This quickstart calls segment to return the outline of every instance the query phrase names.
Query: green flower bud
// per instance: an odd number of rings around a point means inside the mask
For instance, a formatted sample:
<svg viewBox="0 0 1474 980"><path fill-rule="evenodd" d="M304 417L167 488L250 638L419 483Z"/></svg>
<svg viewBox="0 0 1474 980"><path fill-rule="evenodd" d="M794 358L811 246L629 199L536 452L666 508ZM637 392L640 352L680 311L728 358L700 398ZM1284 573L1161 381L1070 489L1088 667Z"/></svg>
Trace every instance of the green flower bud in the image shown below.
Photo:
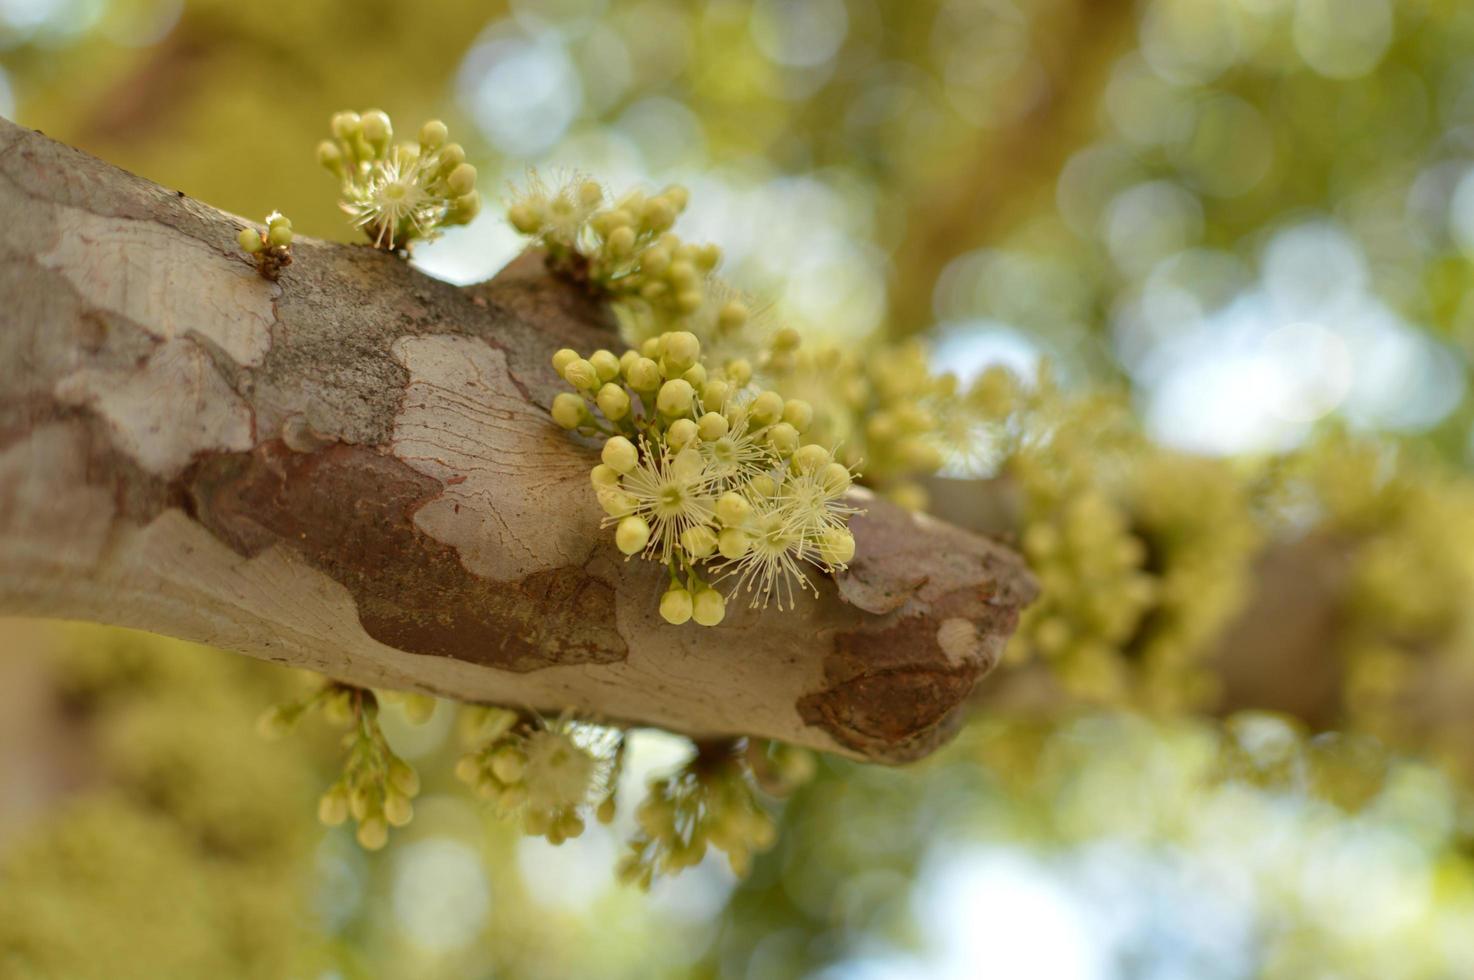
<svg viewBox="0 0 1474 980"><path fill-rule="evenodd" d="M481 198L478 191L473 190L455 198L451 209L446 221L452 224L467 224L479 214L481 207Z"/></svg>
<svg viewBox="0 0 1474 980"><path fill-rule="evenodd" d="M677 260L672 262L666 272L666 278L678 290L689 290L696 286L700 281L698 272L692 262L681 260Z"/></svg>
<svg viewBox="0 0 1474 980"><path fill-rule="evenodd" d="M742 557L750 550L751 540L747 533L736 527L726 527L718 536L718 546L720 554L727 559L734 560Z"/></svg>
<svg viewBox="0 0 1474 980"><path fill-rule="evenodd" d="M601 453L602 462L621 474L627 474L634 470L638 463L638 452L636 447L629 439L622 436L613 436L606 441Z"/></svg>
<svg viewBox="0 0 1474 980"><path fill-rule="evenodd" d="M492 754L490 767L493 774L503 783L509 785L520 782L524 776L527 758L523 750L511 745L504 745Z"/></svg>
<svg viewBox="0 0 1474 980"><path fill-rule="evenodd" d="M650 230L658 233L669 229L674 223L676 215L676 209L669 201L660 196L656 196L646 201L642 216L642 223Z"/></svg>
<svg viewBox="0 0 1474 980"><path fill-rule="evenodd" d="M730 527L740 526L747 520L751 513L751 505L744 497L735 492L728 492L718 499L716 506L716 515L723 525Z"/></svg>
<svg viewBox="0 0 1474 980"><path fill-rule="evenodd" d="M579 359L580 355L576 351L566 348L556 351L552 358L552 365L561 377L567 366L574 361Z"/></svg>
<svg viewBox="0 0 1474 980"><path fill-rule="evenodd" d="M666 435L666 442L673 449L680 450L694 442L698 437L698 425L687 417L676 421L668 428Z"/></svg>
<svg viewBox="0 0 1474 980"><path fill-rule="evenodd" d="M675 331L664 335L663 355L667 363L678 372L683 372L697 363L701 353L701 345L697 337L688 331Z"/></svg>
<svg viewBox="0 0 1474 980"><path fill-rule="evenodd" d="M384 818L389 825L395 827L403 827L410 823L413 817L413 806L408 796L397 792L391 792L386 795L384 806Z"/></svg>
<svg viewBox="0 0 1474 980"><path fill-rule="evenodd" d="M825 447L815 444L807 444L799 448L793 455L792 466L795 471L801 474L819 469L832 461L831 455Z"/></svg>
<svg viewBox="0 0 1474 980"><path fill-rule="evenodd" d="M785 402L782 416L783 420L791 425L800 433L806 432L812 423L814 412L812 405L808 402L800 399L790 399Z"/></svg>
<svg viewBox="0 0 1474 980"><path fill-rule="evenodd" d="M564 378L574 387L586 390L594 390L600 385L600 379L597 371L591 363L583 358L579 358L566 365L563 371Z"/></svg>
<svg viewBox="0 0 1474 980"><path fill-rule="evenodd" d="M636 238L634 230L627 226L622 226L612 230L607 237L606 244L608 253L615 258L625 258L632 252Z"/></svg>
<svg viewBox="0 0 1474 980"><path fill-rule="evenodd" d="M467 159L463 146L458 143L448 143L438 152L439 166L439 173L446 176Z"/></svg>
<svg viewBox="0 0 1474 980"><path fill-rule="evenodd" d="M697 363L681 374L682 378L692 385L694 389L700 389L705 385L707 378L707 371L703 364Z"/></svg>
<svg viewBox="0 0 1474 980"><path fill-rule="evenodd" d="M291 244L293 237L293 231L289 225L278 224L270 227L267 236L267 244L274 248L285 247Z"/></svg>
<svg viewBox="0 0 1474 980"><path fill-rule="evenodd" d="M477 170L471 163L461 163L454 168L446 178L447 185L455 195L462 195L470 193L475 187L477 176Z"/></svg>
<svg viewBox="0 0 1474 980"><path fill-rule="evenodd" d="M764 498L771 498L778 492L778 486L772 477L766 474L759 474L751 479L748 484L749 491L756 496Z"/></svg>
<svg viewBox="0 0 1474 980"><path fill-rule="evenodd" d="M694 397L694 390L691 384L683 379L678 378L667 381L661 386L657 399L657 408L664 415L675 417L691 414Z"/></svg>
<svg viewBox="0 0 1474 980"><path fill-rule="evenodd" d="M698 425L698 433L700 438L705 441L715 441L727 435L730 427L726 417L717 412L708 412L701 416Z"/></svg>
<svg viewBox="0 0 1474 980"><path fill-rule="evenodd" d="M693 525L682 532L681 543L690 556L697 559L703 559L712 555L716 550L718 543L717 536L709 527L702 525Z"/></svg>
<svg viewBox="0 0 1474 980"><path fill-rule="evenodd" d="M671 465L672 472L679 480L693 481L698 480L706 469L706 462L696 449L687 447L678 452Z"/></svg>
<svg viewBox="0 0 1474 980"><path fill-rule="evenodd" d="M662 356L663 348L664 335L656 337L648 338L641 343L640 350L642 356L649 358L653 360L658 359Z"/></svg>
<svg viewBox="0 0 1474 980"><path fill-rule="evenodd" d="M640 264L643 271L650 275L655 276L663 274L670 264L671 260L669 251L663 247L658 245L645 249L640 256Z"/></svg>
<svg viewBox="0 0 1474 980"><path fill-rule="evenodd" d="M739 387L746 386L752 379L752 367L748 360L740 358L729 362L726 368L726 374L731 383Z"/></svg>
<svg viewBox="0 0 1474 980"><path fill-rule="evenodd" d="M420 779L415 769L401 759L395 758L390 763L388 776L389 782L396 790L410 797L418 795L421 785ZM422 695L411 696L430 702L432 712L435 702L434 698Z"/></svg>
<svg viewBox="0 0 1474 980"><path fill-rule="evenodd" d="M629 516L622 519L619 523L616 530L616 544L620 551L628 556L632 556L644 550L649 541L651 530L643 518L636 516Z"/></svg>
<svg viewBox="0 0 1474 980"><path fill-rule="evenodd" d="M377 150L382 150L392 138L393 131L391 122L387 114L380 110L374 109L364 113L361 118L361 132L365 140Z"/></svg>
<svg viewBox="0 0 1474 980"><path fill-rule="evenodd" d="M594 366L600 380L606 382L618 377L620 372L620 361L611 351L601 349L594 352L589 358L590 363Z"/></svg>
<svg viewBox="0 0 1474 980"><path fill-rule="evenodd" d="M782 397L775 391L762 391L749 406L749 417L757 426L765 426L770 425L778 421L782 415L784 404Z"/></svg>
<svg viewBox="0 0 1474 980"><path fill-rule="evenodd" d="M630 367L626 375L631 388L640 392L650 392L661 388L661 376L659 368L655 361L648 357L642 356Z"/></svg>
<svg viewBox="0 0 1474 980"><path fill-rule="evenodd" d="M592 485L596 489L618 488L619 484L620 474L606 464L600 463L593 467L590 474Z"/></svg>
<svg viewBox="0 0 1474 980"><path fill-rule="evenodd" d="M255 255L264 249L265 245L259 233L251 228L243 228L237 238L240 246L245 252Z"/></svg>
<svg viewBox="0 0 1474 980"><path fill-rule="evenodd" d="M791 327L785 327L778 330L774 335L772 341L772 347L774 351L781 352L791 351L799 347L801 343L801 335Z"/></svg>
<svg viewBox="0 0 1474 980"><path fill-rule="evenodd" d="M538 233L542 226L542 216L539 210L524 202L519 202L511 206L508 210L508 219L515 229L525 235L532 235Z"/></svg>
<svg viewBox="0 0 1474 980"><path fill-rule="evenodd" d="M723 620L725 613L725 601L722 595L714 589L706 588L699 591L693 599L693 617L699 625L710 627L716 626Z"/></svg>
<svg viewBox="0 0 1474 980"><path fill-rule="evenodd" d="M830 494L838 495L848 491L853 483L849 468L837 462L832 462L825 465L822 470L822 484Z"/></svg>
<svg viewBox="0 0 1474 980"><path fill-rule="evenodd" d="M576 428L588 420L590 416L584 400L578 395L568 392L563 392L554 397L551 413L555 423L564 428L570 430Z"/></svg>
<svg viewBox="0 0 1474 980"><path fill-rule="evenodd" d="M371 798L367 789L362 786L355 786L349 793L349 805L350 813L356 821L362 822L368 817L371 811Z"/></svg>
<svg viewBox="0 0 1474 980"><path fill-rule="evenodd" d="M361 120L358 114L353 112L339 112L332 117L330 127L333 134L339 139L349 141L361 130Z"/></svg>
<svg viewBox="0 0 1474 980"><path fill-rule="evenodd" d="M457 779L464 783L473 784L478 780L481 774L481 767L479 759L474 755L469 754L462 756L458 759L454 768L454 773Z"/></svg>
<svg viewBox="0 0 1474 980"><path fill-rule="evenodd" d="M591 180L585 180L578 186L578 198L583 207L591 209L597 207L603 202L604 196L603 189L597 181Z"/></svg>
<svg viewBox="0 0 1474 980"><path fill-rule="evenodd" d="M375 816L360 822L356 835L357 842L367 851L378 851L386 845L388 840L388 825L385 819L379 816Z"/></svg>
<svg viewBox="0 0 1474 980"><path fill-rule="evenodd" d="M616 815L616 802L612 796L606 796L600 803L596 811L596 817L601 824L607 825L612 823Z"/></svg>
<svg viewBox="0 0 1474 980"><path fill-rule="evenodd" d="M280 226L284 226L289 229L292 227L292 222L287 216L277 211L273 211L266 219L267 228L274 228Z"/></svg>
<svg viewBox="0 0 1474 980"><path fill-rule="evenodd" d="M601 412L611 421L619 421L629 414L631 402L628 394L623 387L612 382L602 385L596 397L596 402Z"/></svg>
<svg viewBox="0 0 1474 980"><path fill-rule="evenodd" d="M731 332L741 328L746 324L750 316L750 312L744 303L733 300L724 305L717 315L717 327L724 332Z"/></svg>
<svg viewBox="0 0 1474 980"><path fill-rule="evenodd" d="M318 819L324 826L331 827L339 826L347 820L349 813L348 795L341 786L335 786L320 798L318 808Z"/></svg>
<svg viewBox="0 0 1474 980"><path fill-rule="evenodd" d="M689 191L684 185L672 184L662 190L660 196L669 202L679 213L686 209L689 199Z"/></svg>
<svg viewBox="0 0 1474 980"><path fill-rule="evenodd" d="M793 426L785 422L781 422L772 426L767 432L767 441L779 454L785 457L792 455L797 449L799 445L799 433Z"/></svg>
<svg viewBox="0 0 1474 980"><path fill-rule="evenodd" d="M705 298L704 293L698 289L686 289L678 292L675 298L675 304L680 313L689 314L696 312L703 305Z"/></svg>
<svg viewBox="0 0 1474 980"><path fill-rule="evenodd" d="M709 380L702 388L702 400L704 405L710 408L720 410L725 404L731 392L731 386L724 380Z"/></svg>
<svg viewBox="0 0 1474 980"><path fill-rule="evenodd" d="M682 625L691 619L693 612L693 599L690 592L682 588L672 588L663 595L660 601L659 610L662 617L669 623L673 625Z"/></svg>
<svg viewBox="0 0 1474 980"><path fill-rule="evenodd" d="M448 139L448 128L441 120L431 120L423 124L419 136L419 144L428 151L440 147Z"/></svg>
<svg viewBox="0 0 1474 980"><path fill-rule="evenodd" d="M699 245L695 251L694 260L698 268L706 272L713 270L721 262L722 252L720 247L711 243Z"/></svg>
<svg viewBox="0 0 1474 980"><path fill-rule="evenodd" d="M829 565L838 566L846 565L855 555L855 543L852 534L845 528L827 528L820 537L819 550L821 559Z"/></svg>
<svg viewBox="0 0 1474 980"><path fill-rule="evenodd" d="M345 166L342 152L332 141L324 140L318 144L316 153L319 164L341 178L345 172Z"/></svg>
<svg viewBox="0 0 1474 980"><path fill-rule="evenodd" d="M620 517L630 513L637 508L638 502L633 496L616 488L599 488L596 492L601 508L611 517Z"/></svg>

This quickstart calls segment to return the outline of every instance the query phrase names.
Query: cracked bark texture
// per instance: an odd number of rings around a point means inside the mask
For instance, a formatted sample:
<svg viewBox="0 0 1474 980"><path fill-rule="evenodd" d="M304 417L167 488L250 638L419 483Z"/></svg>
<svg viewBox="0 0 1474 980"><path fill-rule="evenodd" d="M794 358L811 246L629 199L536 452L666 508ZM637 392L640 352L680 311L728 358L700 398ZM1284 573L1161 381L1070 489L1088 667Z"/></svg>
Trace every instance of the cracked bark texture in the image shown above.
<svg viewBox="0 0 1474 980"><path fill-rule="evenodd" d="M653 563L622 560L587 484L595 448L575 442L549 422L546 409L561 385L548 361L556 348L615 346L606 310L545 272L531 253L490 282L463 289L427 278L394 257L366 248L298 239L293 263L275 284L261 279L234 242L243 222L0 119L0 612L94 620L175 635L363 684L667 728L699 737L752 734L883 762L925 755L950 733L977 680L992 668L1034 586L1019 557L993 540L868 499L853 524L858 550L853 567L785 614L733 606L718 629L664 625L655 607L664 571Z"/></svg>

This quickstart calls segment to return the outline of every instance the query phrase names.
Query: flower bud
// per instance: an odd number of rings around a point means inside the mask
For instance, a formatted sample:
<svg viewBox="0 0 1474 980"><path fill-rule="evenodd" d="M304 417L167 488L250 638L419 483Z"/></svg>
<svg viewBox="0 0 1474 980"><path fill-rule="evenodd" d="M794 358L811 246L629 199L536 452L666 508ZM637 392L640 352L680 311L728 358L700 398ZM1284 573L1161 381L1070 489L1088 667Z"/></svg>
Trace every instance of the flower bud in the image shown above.
<svg viewBox="0 0 1474 980"><path fill-rule="evenodd" d="M837 462L832 462L825 465L821 472L822 483L828 493L838 496L848 491L852 483L852 478L848 468Z"/></svg>
<svg viewBox="0 0 1474 980"><path fill-rule="evenodd" d="M619 385L611 382L603 385L596 396L596 403L605 417L611 421L620 421L628 415L631 407L631 403L628 393Z"/></svg>
<svg viewBox="0 0 1474 980"><path fill-rule="evenodd" d="M604 488L617 488L619 484L620 474L607 464L600 463L593 467L590 474L591 483L596 490Z"/></svg>
<svg viewBox="0 0 1474 980"><path fill-rule="evenodd" d="M825 447L815 444L807 444L802 446L794 453L791 465L796 472L802 474L817 470L833 461L831 455Z"/></svg>
<svg viewBox="0 0 1474 980"><path fill-rule="evenodd" d="M783 400L779 394L773 391L763 391L754 400L749 407L749 416L756 425L764 426L776 423L782 414L784 405Z"/></svg>
<svg viewBox="0 0 1474 980"><path fill-rule="evenodd" d="M390 763L388 776L389 782L396 790L410 797L418 795L421 785L420 779L415 769L401 759L396 758ZM417 696L429 701L433 711L434 699L423 696Z"/></svg>
<svg viewBox="0 0 1474 980"><path fill-rule="evenodd" d="M694 397L694 390L691 384L683 379L678 378L667 381L661 386L657 399L657 408L664 415L675 417L691 414Z"/></svg>
<svg viewBox="0 0 1474 980"><path fill-rule="evenodd" d="M331 827L339 826L347 820L349 813L349 807L347 794L340 785L332 788L320 798L318 808L318 819L324 826Z"/></svg>
<svg viewBox="0 0 1474 980"><path fill-rule="evenodd" d="M700 419L698 425L698 434L701 439L709 442L718 440L728 434L729 424L726 417L717 412L707 412Z"/></svg>
<svg viewBox="0 0 1474 980"><path fill-rule="evenodd" d="M693 599L691 593L683 588L674 588L667 591L660 600L659 610L662 617L669 623L673 625L681 625L690 620L693 614Z"/></svg>
<svg viewBox="0 0 1474 980"><path fill-rule="evenodd" d="M790 399L785 402L782 417L784 421L791 425L800 433L805 432L812 425L814 411L810 403L800 399Z"/></svg>
<svg viewBox="0 0 1474 980"><path fill-rule="evenodd" d="M429 120L422 126L419 136L419 142L422 147L428 150L434 149L443 145L448 137L448 128L441 120Z"/></svg>
<svg viewBox="0 0 1474 980"><path fill-rule="evenodd" d="M542 226L542 215L540 210L525 202L514 203L507 211L509 221L516 230L526 235L532 235L538 233Z"/></svg>
<svg viewBox="0 0 1474 980"><path fill-rule="evenodd" d="M679 372L683 372L697 363L701 352L701 346L697 337L688 331L674 331L666 334L663 355L667 362Z"/></svg>
<svg viewBox="0 0 1474 980"><path fill-rule="evenodd" d="M647 356L642 356L630 366L626 373L630 387L639 392L647 392L654 391L661 387L661 377L659 368L655 361Z"/></svg>
<svg viewBox="0 0 1474 980"><path fill-rule="evenodd" d="M693 558L702 559L709 557L715 552L718 544L717 535L708 527L704 525L694 525L687 528L681 535L681 543L684 548Z"/></svg>
<svg viewBox="0 0 1474 980"><path fill-rule="evenodd" d="M284 247L290 245L293 239L293 231L289 225L277 224L269 228L267 236L267 244L274 248Z"/></svg>
<svg viewBox="0 0 1474 980"><path fill-rule="evenodd" d="M265 246L259 233L250 227L241 230L238 236L238 243L243 250L250 254L259 253Z"/></svg>
<svg viewBox="0 0 1474 980"><path fill-rule="evenodd" d="M747 500L736 492L728 492L718 499L716 506L716 515L723 525L730 527L741 526L751 514L751 506Z"/></svg>
<svg viewBox="0 0 1474 980"><path fill-rule="evenodd" d="M353 112L339 112L332 117L330 128L334 136L345 141L349 140L359 132L361 127L361 120L358 114Z"/></svg>
<svg viewBox="0 0 1474 980"><path fill-rule="evenodd" d="M710 627L718 625L723 619L725 614L725 601L722 595L714 589L706 588L699 591L693 599L693 617L699 625Z"/></svg>
<svg viewBox="0 0 1474 980"><path fill-rule="evenodd" d="M557 351L552 357L552 365L557 373L561 376L568 365L574 361L579 359L580 355L574 350L568 348L564 348Z"/></svg>
<svg viewBox="0 0 1474 980"><path fill-rule="evenodd" d="M389 825L395 827L402 827L410 823L413 817L413 806L408 796L397 792L391 792L386 795L384 806L384 818Z"/></svg>
<svg viewBox="0 0 1474 980"><path fill-rule="evenodd" d="M393 132L391 122L387 114L380 110L373 109L362 114L360 131L367 142L377 150L381 151L391 141Z"/></svg>
<svg viewBox="0 0 1474 980"><path fill-rule="evenodd" d="M563 392L555 396L551 413L554 420L558 425L566 429L573 429L584 423L589 417L588 409L583 399L578 395L568 392Z"/></svg>
<svg viewBox="0 0 1474 980"><path fill-rule="evenodd" d="M324 140L318 144L316 152L319 164L341 178L345 172L344 159L341 151L332 141Z"/></svg>
<svg viewBox="0 0 1474 980"><path fill-rule="evenodd" d="M385 819L379 816L373 816L360 823L356 835L357 841L365 850L378 851L384 847L388 839L388 825Z"/></svg>
<svg viewBox="0 0 1474 980"><path fill-rule="evenodd" d="M620 551L626 555L632 556L642 551L649 542L650 534L650 528L643 518L634 515L623 518L618 525L616 531L616 544Z"/></svg>
<svg viewBox="0 0 1474 980"><path fill-rule="evenodd" d="M469 194L475 187L477 176L477 169L470 163L460 163L450 173L446 179L446 183L454 194L459 195Z"/></svg>
<svg viewBox="0 0 1474 980"><path fill-rule="evenodd" d="M634 470L638 463L638 452L634 444L628 439L622 436L613 436L605 442L601 455L602 462L621 474L627 474Z"/></svg>
<svg viewBox="0 0 1474 980"><path fill-rule="evenodd" d="M717 318L717 327L724 332L732 332L744 326L751 315L745 304L734 300L725 304L719 312Z"/></svg>
<svg viewBox="0 0 1474 980"><path fill-rule="evenodd" d="M680 450L694 442L698 437L698 425L689 418L683 418L672 423L666 434L666 443L673 449Z"/></svg>
<svg viewBox="0 0 1474 980"><path fill-rule="evenodd" d="M828 528L821 534L819 544L819 553L823 561L830 565L838 566L845 565L855 556L855 543L852 534L845 528Z"/></svg>
<svg viewBox="0 0 1474 980"><path fill-rule="evenodd" d="M752 377L752 368L750 362L744 358L737 358L728 363L726 367L726 374L731 383L739 387L744 386L750 382Z"/></svg>
<svg viewBox="0 0 1474 980"><path fill-rule="evenodd" d="M702 387L701 394L703 404L709 408L719 410L724 406L730 396L731 388L729 383L720 379L707 381Z"/></svg>
<svg viewBox="0 0 1474 980"><path fill-rule="evenodd" d="M797 450L799 443L799 434L793 426L785 422L779 422L771 427L767 432L767 441L780 455L787 457Z"/></svg>
<svg viewBox="0 0 1474 980"><path fill-rule="evenodd" d="M721 531L718 540L719 553L725 558L733 560L740 558L748 552L751 543L749 535L737 527L728 527Z"/></svg>
<svg viewBox="0 0 1474 980"><path fill-rule="evenodd" d="M505 745L493 752L490 768L498 780L508 785L520 782L523 778L526 767L526 754L520 749L511 745Z"/></svg>
<svg viewBox="0 0 1474 980"><path fill-rule="evenodd" d="M563 377L576 388L587 390L594 390L600 385L600 379L594 366L587 360L580 358L568 363L563 370Z"/></svg>

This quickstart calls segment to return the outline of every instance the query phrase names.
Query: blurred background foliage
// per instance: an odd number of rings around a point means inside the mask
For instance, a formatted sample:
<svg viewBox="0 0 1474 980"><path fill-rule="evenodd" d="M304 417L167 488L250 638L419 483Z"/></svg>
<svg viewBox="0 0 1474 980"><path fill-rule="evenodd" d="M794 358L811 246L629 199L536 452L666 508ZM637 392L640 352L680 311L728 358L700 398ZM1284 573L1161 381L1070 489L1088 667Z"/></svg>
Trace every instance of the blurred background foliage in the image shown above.
<svg viewBox="0 0 1474 980"><path fill-rule="evenodd" d="M415 253L426 272L461 283L489 277L521 248L495 199L530 167L582 170L618 186L679 181L692 189L682 235L723 245L725 274L816 339L857 347L921 335L933 368L970 383L998 363L1029 376L1044 359L1073 403L1025 407L1018 427L1052 435L1006 461L1025 498L1014 529L1047 589L1010 654L1013 666L954 746L901 772L823 760L817 779L782 806L779 842L740 884L715 860L644 895L615 887L610 871L631 817L557 847L512 833L456 790L453 705L416 729L385 708L389 739L427 780L415 822L378 855L311 821L314 798L336 773L334 739L320 724L287 745L257 740L251 719L309 682L264 665L134 633L17 622L0 623L0 977L1242 977L1456 977L1474 974L1474 824L1466 793L1474 750L1474 558L1469 360L1474 351L1474 7L1457 0L589 0L321 4L208 0L0 0L0 113L193 196L254 219L280 207L304 234L352 240L312 150L333 110L379 106L407 124L442 116L480 169L488 213ZM1264 613L1246 626L1232 619L1269 582L1287 593L1320 576L1336 582L1330 626ZM679 739L638 732L623 779L631 792L690 751ZM1293 632L1334 653L1334 679L1300 679L1276 642ZM1268 544L1293 538L1332 556L1309 563ZM951 476L998 475L969 457L947 462ZM1112 413L1126 409L1137 431L1120 438Z"/></svg>

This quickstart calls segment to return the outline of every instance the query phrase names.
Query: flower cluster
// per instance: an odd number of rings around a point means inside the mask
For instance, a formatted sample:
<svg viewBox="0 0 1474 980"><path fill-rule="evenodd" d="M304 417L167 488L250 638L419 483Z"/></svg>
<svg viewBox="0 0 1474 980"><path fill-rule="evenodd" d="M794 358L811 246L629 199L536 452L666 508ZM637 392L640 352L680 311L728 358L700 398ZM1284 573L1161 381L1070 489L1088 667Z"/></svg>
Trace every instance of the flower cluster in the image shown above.
<svg viewBox="0 0 1474 980"><path fill-rule="evenodd" d="M286 216L274 210L265 220L265 229L260 231L249 227L242 229L238 236L238 242L243 251L255 258L260 275L269 280L276 281L281 269L292 263L291 245L293 238L292 223Z"/></svg>
<svg viewBox="0 0 1474 980"><path fill-rule="evenodd" d="M257 726L263 735L275 737L288 732L307 712L318 708L329 722L349 728L343 742L348 754L340 777L319 800L318 817L328 827L342 825L351 815L357 824L357 842L367 850L379 850L387 843L389 828L406 826L413 818L412 798L419 793L420 781L415 769L392 751L378 723L379 703L373 691L329 681L307 699L275 706L263 714Z"/></svg>
<svg viewBox="0 0 1474 980"><path fill-rule="evenodd" d="M591 480L619 550L627 556L642 555L667 566L670 584L660 602L660 613L669 623L715 626L724 619L727 598L711 584L731 580L733 591L746 591L755 607L776 600L780 609L794 606L796 589L815 588L803 569L806 564L831 572L844 568L854 555L855 543L846 523L855 510L844 501L853 474L822 445L802 440L814 417L809 403L751 385L751 368L742 360L708 372L700 341L691 332L675 331L655 337L620 357L602 349L585 358L568 348L555 353L552 365L575 390L557 395L552 407L553 420L565 428L605 438L600 463L592 469Z"/></svg>
<svg viewBox="0 0 1474 980"><path fill-rule="evenodd" d="M609 204L598 182L573 176L551 189L534 175L517 191L507 216L515 229L536 239L547 251L553 267L593 285L622 302L621 312L641 325L635 333L646 335L685 325L685 321L708 304L709 275L722 258L717 246L686 243L669 230L687 205L688 195L684 187L672 186L650 196L636 189Z"/></svg>
<svg viewBox="0 0 1474 980"><path fill-rule="evenodd" d="M480 210L480 198L476 188L476 168L465 161L465 153L460 144L449 142L446 125L436 119L423 124L417 142L394 143L392 123L384 112L372 109L361 114L341 111L330 120L333 137L318 144L318 161L338 178L342 188L340 205L356 227L361 228L376 247L391 251L407 248L415 241L435 238L439 227L468 223Z"/></svg>
<svg viewBox="0 0 1474 980"><path fill-rule="evenodd" d="M740 876L748 872L753 854L771 847L777 834L773 820L758 803L750 774L737 756L732 742L702 747L694 759L674 775L650 783L648 795L637 810L638 831L616 871L624 882L648 889L656 873L676 873L701 862L710 844L725 852L733 871Z"/></svg>
<svg viewBox="0 0 1474 980"><path fill-rule="evenodd" d="M524 831L557 845L582 834L590 811L602 822L609 823L615 814L614 790L622 759L623 735L603 727L562 719L554 722L528 721L504 709L478 708L468 714L465 733L475 747L458 761L455 775L492 803L499 816L519 818Z"/></svg>

